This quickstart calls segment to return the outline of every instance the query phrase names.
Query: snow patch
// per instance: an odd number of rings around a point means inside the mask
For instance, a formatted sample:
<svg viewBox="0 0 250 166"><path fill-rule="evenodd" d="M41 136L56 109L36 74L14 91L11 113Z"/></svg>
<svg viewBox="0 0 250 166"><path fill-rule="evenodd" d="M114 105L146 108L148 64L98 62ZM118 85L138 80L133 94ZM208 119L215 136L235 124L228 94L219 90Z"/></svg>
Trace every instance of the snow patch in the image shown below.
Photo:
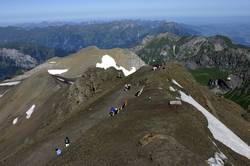
<svg viewBox="0 0 250 166"><path fill-rule="evenodd" d="M241 155L246 157L246 158L250 159L250 147L235 134L221 122L216 118L208 111L191 97L191 96L186 95L184 92L180 91L178 91L180 92L182 101L186 102L192 105L200 111L206 118L208 122L208 127L212 134L214 138L222 143L237 153Z"/></svg>
<svg viewBox="0 0 250 166"><path fill-rule="evenodd" d="M12 123L13 123L14 126L18 121L18 117L14 119Z"/></svg>
<svg viewBox="0 0 250 166"><path fill-rule="evenodd" d="M51 61L48 63L52 64L56 64L56 62L55 61Z"/></svg>
<svg viewBox="0 0 250 166"><path fill-rule="evenodd" d="M13 82L9 82L1 83L0 86L12 86L17 85L22 81L15 81Z"/></svg>
<svg viewBox="0 0 250 166"><path fill-rule="evenodd" d="M57 78L58 80L64 82L66 80L59 78Z"/></svg>
<svg viewBox="0 0 250 166"><path fill-rule="evenodd" d="M134 67L131 68L131 70L128 70L121 66L117 66L116 62L112 57L108 55L104 55L102 58L102 63L97 63L96 66L98 68L102 68L106 70L107 69L111 67L113 67L117 70L122 70L122 72L123 72L125 76L127 76L135 72L136 72L136 68Z"/></svg>
<svg viewBox="0 0 250 166"><path fill-rule="evenodd" d="M172 81L173 83L181 88L183 88L176 80L172 79Z"/></svg>
<svg viewBox="0 0 250 166"><path fill-rule="evenodd" d="M170 91L175 92L176 91L171 85L169 88Z"/></svg>
<svg viewBox="0 0 250 166"><path fill-rule="evenodd" d="M173 48L173 53L175 54L176 49L176 45L174 45Z"/></svg>
<svg viewBox="0 0 250 166"><path fill-rule="evenodd" d="M177 97L176 96L176 100L181 100L181 98Z"/></svg>
<svg viewBox="0 0 250 166"><path fill-rule="evenodd" d="M0 94L0 98L2 98L8 91L7 89L4 93Z"/></svg>
<svg viewBox="0 0 250 166"><path fill-rule="evenodd" d="M210 166L224 166L224 161L228 159L227 158L221 151L220 153L216 152L214 156L214 157L209 158L207 161Z"/></svg>
<svg viewBox="0 0 250 166"><path fill-rule="evenodd" d="M34 105L33 104L27 112L26 110L26 119L29 119L34 111L34 110L36 106Z"/></svg>
<svg viewBox="0 0 250 166"><path fill-rule="evenodd" d="M59 75L64 73L68 71L68 69L50 69L52 70L48 70L48 73L52 75L56 75L59 74Z"/></svg>

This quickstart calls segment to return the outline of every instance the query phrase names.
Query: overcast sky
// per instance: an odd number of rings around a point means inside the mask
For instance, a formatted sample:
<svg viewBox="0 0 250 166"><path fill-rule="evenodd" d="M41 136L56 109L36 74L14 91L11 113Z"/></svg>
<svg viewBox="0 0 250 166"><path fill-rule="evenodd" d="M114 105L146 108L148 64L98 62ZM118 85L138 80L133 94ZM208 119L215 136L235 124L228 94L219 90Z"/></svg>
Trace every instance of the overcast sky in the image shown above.
<svg viewBox="0 0 250 166"><path fill-rule="evenodd" d="M29 22L52 21L67 21L79 19L85 20L112 19L153 19L182 18L208 18L206 17L215 18L226 18L250 17L250 0L0 0L0 23L12 23Z"/></svg>

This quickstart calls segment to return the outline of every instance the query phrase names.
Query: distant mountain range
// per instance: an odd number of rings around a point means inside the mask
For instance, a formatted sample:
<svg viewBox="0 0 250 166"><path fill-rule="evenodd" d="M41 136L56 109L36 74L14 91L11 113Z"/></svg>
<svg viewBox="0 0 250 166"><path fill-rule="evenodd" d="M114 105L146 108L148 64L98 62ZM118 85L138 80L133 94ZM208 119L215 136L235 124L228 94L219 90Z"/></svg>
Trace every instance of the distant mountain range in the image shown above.
<svg viewBox="0 0 250 166"><path fill-rule="evenodd" d="M250 78L249 65L249 49L242 45L234 44L239 43L249 45L249 40L250 26L244 25L237 25L231 26L226 24L222 25L192 26L173 22L159 21L123 20L124 21L100 22L70 23L59 22L55 23L43 22L39 24L27 24L9 27L0 27L0 48L4 49L5 53L0 55L1 60L0 67L0 80L15 75L32 68L37 65L42 63L48 59L57 56L62 57L86 47L94 45L98 47L107 49L112 48L135 48L137 54L148 64L157 63L166 62L172 60L177 60L182 62L191 69L213 67L227 71L234 76L233 88L241 88L244 83L244 90L240 89L240 93L249 94L250 87L245 85L249 85L248 81ZM228 38L220 35L212 37L204 37L214 34L224 34L232 38L233 42ZM23 68L23 64L31 64L27 66ZM13 52L18 53L13 57ZM243 105L247 107L248 103Z"/></svg>
<svg viewBox="0 0 250 166"><path fill-rule="evenodd" d="M196 31L189 28L184 25L172 22L158 21L115 21L111 22L88 24L66 24L50 26L38 27L32 26L32 28L24 27L0 27L0 44L16 42L37 44L41 46L60 49L68 51L77 51L82 48L89 46L94 45L100 48L126 48L133 47L140 43L146 36L150 35L154 35L165 32L169 32L180 35L191 35L198 34Z"/></svg>
<svg viewBox="0 0 250 166"><path fill-rule="evenodd" d="M0 48L15 49L16 51L34 58L36 62L34 65L40 64L50 58L55 56L62 57L86 47L94 45L100 48L127 48L134 47L140 43L147 35L155 35L164 32L169 32L180 35L189 35L198 34L197 32L183 25L172 22L158 21L132 21L126 20L128 21L100 22L72 23L65 23L61 22L55 23L49 23L45 22L38 24L26 24L9 27L0 27ZM6 59L1 65L0 80L20 72L20 71L29 69L32 67L27 68L23 68L20 63L13 67L13 62ZM6 52L5 56L7 56Z"/></svg>
<svg viewBox="0 0 250 166"><path fill-rule="evenodd" d="M214 35L223 35L231 38L231 40L235 43L241 44L243 45L250 46L250 23L242 24L216 24L206 25L194 27L192 28L203 35L209 36Z"/></svg>
<svg viewBox="0 0 250 166"><path fill-rule="evenodd" d="M75 41L80 40L83 44L79 44L75 47L65 49L75 50L75 51L90 45L97 45L101 48L114 48L111 46L120 47L128 47L125 41L129 39L123 38L124 42L119 43L110 45L101 44L100 41L93 39L93 36L99 38L103 37L103 41L109 41L106 37L112 35L114 41L120 38L114 38L122 34L121 32L131 32L136 31L140 33L139 39L142 40L146 35L150 35L155 34L161 32L169 32L176 33L179 35L184 34L207 35L205 36L218 35L224 35L230 37L232 41L236 43L245 45L250 46L250 24L246 22L247 23L239 23L235 22L230 24L228 23L213 23L206 24L204 23L200 25L184 24L178 24L173 22L161 21L132 20L131 20L123 20L119 21L96 21L76 22L72 21L64 22L50 22L30 23L16 24L11 26L7 26L0 28L0 34L7 32L12 32L12 34L5 34L8 36L0 36L0 42L6 42L10 41L9 37L14 37L10 40L15 41L18 39L15 37L22 37L17 40L23 42L23 39L27 38L29 42L38 43L39 45L48 46L46 40L58 42L58 47L62 48L63 42L68 40ZM129 46L133 45L133 42L138 42L138 35L132 36L127 36L131 39ZM75 39L71 39L70 34L74 35ZM31 37L30 35L35 33L36 31L36 35ZM111 34L112 30L117 35ZM42 32L44 36L40 36ZM104 33L108 34L105 37ZM57 37L60 39L53 39ZM117 26L120 27L117 30ZM129 35L129 33L125 34Z"/></svg>

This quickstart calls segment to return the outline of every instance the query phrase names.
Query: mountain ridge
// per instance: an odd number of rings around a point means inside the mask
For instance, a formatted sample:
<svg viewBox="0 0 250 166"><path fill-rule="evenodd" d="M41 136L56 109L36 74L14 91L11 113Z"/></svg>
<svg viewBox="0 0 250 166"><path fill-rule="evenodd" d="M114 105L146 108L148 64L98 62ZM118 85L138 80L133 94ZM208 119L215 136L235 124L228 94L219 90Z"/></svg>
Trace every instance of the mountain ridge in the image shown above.
<svg viewBox="0 0 250 166"><path fill-rule="evenodd" d="M161 69L153 71L151 66L146 65L133 74L127 77L118 78L119 72L112 67L106 70L97 68L91 65L85 69L80 68L72 62L77 61L96 50L97 48L90 47L74 55L56 60L56 63L33 74L11 89L0 99L1 115L0 121L1 127L0 148L11 147L0 153L2 165L30 165L59 165L64 163L71 165L94 165L98 164L111 165L123 164L121 165L169 165L185 163L187 165L207 165L207 160L220 150L228 157L222 161L229 164L248 165L249 160L241 156L213 138L207 127L207 120L195 108L184 102L179 106L171 106L169 102L179 97L179 90L191 95L217 118L249 144L249 133L244 131L250 125L240 115L244 111L237 105L227 100L214 95L208 89L197 84L188 71L182 65L169 63ZM128 99L128 104L125 109L114 117L109 117L108 112L111 106L118 106ZM68 149L64 148L62 157L56 158L54 148L63 146L63 140L66 135L72 142ZM79 72L64 73L60 75L50 75L47 70L67 67L66 64L71 65L68 72L74 68ZM35 109L29 120L25 118L25 112L34 104ZM73 84L69 84L61 80L69 77L77 77ZM126 83L131 83L131 90L126 92L123 88ZM99 57L106 54L111 50L98 50ZM135 93L144 86L141 96L136 97ZM12 120L18 117L17 123L13 125ZM125 60L118 64L126 67ZM175 92L169 90L170 85L174 88ZM105 157L107 153L117 155ZM126 60L129 56L122 55ZM119 57L113 57L117 62ZM21 100L11 100L17 97ZM86 64L91 63L87 60Z"/></svg>

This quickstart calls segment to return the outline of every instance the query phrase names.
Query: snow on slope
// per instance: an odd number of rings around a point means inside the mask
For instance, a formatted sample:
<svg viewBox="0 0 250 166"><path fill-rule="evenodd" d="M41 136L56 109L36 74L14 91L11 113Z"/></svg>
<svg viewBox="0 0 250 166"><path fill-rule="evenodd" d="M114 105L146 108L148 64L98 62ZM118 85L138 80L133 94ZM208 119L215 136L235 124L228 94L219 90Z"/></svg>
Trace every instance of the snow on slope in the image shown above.
<svg viewBox="0 0 250 166"><path fill-rule="evenodd" d="M122 72L123 72L125 76L127 76L135 72L136 72L136 68L134 67L132 67L130 71L121 66L118 67L115 60L110 56L108 55L104 55L102 58L102 63L97 63L96 66L98 68L102 68L106 70L107 69L111 67L113 67L117 70L122 70Z"/></svg>
<svg viewBox="0 0 250 166"><path fill-rule="evenodd" d="M186 95L184 92L180 91L179 92L181 95L181 100L188 103L192 105L200 111L206 118L208 122L208 127L212 134L215 139L221 142L228 147L237 153L242 155L249 159L250 159L250 147L235 134L221 122L216 118L208 111L191 97L191 96Z"/></svg>
<svg viewBox="0 0 250 166"><path fill-rule="evenodd" d="M2 98L8 91L7 89L6 91L1 94L0 93L0 98Z"/></svg>
<svg viewBox="0 0 250 166"><path fill-rule="evenodd" d="M176 91L171 85L169 88L170 91L175 92Z"/></svg>
<svg viewBox="0 0 250 166"><path fill-rule="evenodd" d="M59 81L64 82L65 80L61 78L57 78Z"/></svg>
<svg viewBox="0 0 250 166"><path fill-rule="evenodd" d="M12 123L13 123L14 126L18 121L18 117L14 119Z"/></svg>
<svg viewBox="0 0 250 166"><path fill-rule="evenodd" d="M0 86L12 86L17 85L21 82L19 81L15 81L13 82L9 82L1 83Z"/></svg>
<svg viewBox="0 0 250 166"><path fill-rule="evenodd" d="M56 75L59 74L59 75L64 73L68 71L68 69L52 69L48 70L48 73L52 75Z"/></svg>
<svg viewBox="0 0 250 166"><path fill-rule="evenodd" d="M27 112L26 110L26 119L29 119L34 111L34 110L36 106L34 105L33 104Z"/></svg>
<svg viewBox="0 0 250 166"><path fill-rule="evenodd" d="M173 79L172 80L173 83L181 88L183 88L178 82Z"/></svg>
<svg viewBox="0 0 250 166"><path fill-rule="evenodd" d="M207 161L210 166L224 166L224 160L227 160L227 158L221 151L220 153L216 152L214 156L214 157L209 158Z"/></svg>

